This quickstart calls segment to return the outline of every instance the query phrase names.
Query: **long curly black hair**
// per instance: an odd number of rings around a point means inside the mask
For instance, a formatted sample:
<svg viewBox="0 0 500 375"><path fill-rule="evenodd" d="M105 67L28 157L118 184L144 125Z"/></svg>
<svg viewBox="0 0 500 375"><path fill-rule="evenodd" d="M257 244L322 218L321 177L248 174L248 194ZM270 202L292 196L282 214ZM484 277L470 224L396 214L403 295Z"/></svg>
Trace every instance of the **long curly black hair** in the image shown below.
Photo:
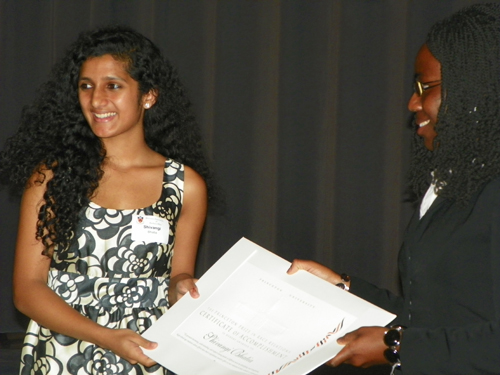
<svg viewBox="0 0 500 375"><path fill-rule="evenodd" d="M435 148L433 152L426 150L420 137L416 135L413 144L413 159L410 176L413 191L419 197L424 194L429 185L432 170L438 195L458 201L465 202L486 183L500 174L500 3L472 5L457 12L432 27L427 37L426 43L433 56L441 63L441 105L439 109L436 130Z"/></svg>
<svg viewBox="0 0 500 375"><path fill-rule="evenodd" d="M154 106L145 112L144 120L145 138L150 148L159 153L191 167L205 179L209 194L209 201L213 201L217 189L202 146L200 130L191 111L189 100L174 68L163 56L159 49L146 37L126 26L109 26L81 33L77 40L70 46L65 55L54 67L48 81L41 86L33 103L23 109L19 130L7 143L0 155L0 176L4 185L9 185L14 190L23 191L31 176L38 175L38 184L44 181L48 169L54 176L48 181L43 204L40 208L36 235L45 245L45 254L51 257L54 247L63 250L67 248L73 235L79 212L91 199L103 174L101 166L106 157L106 152L100 139L93 134L82 113L78 98L78 84L80 68L86 59L109 54L121 61L126 62L127 70L131 77L138 82L140 93L147 93L154 89L158 95Z"/></svg>

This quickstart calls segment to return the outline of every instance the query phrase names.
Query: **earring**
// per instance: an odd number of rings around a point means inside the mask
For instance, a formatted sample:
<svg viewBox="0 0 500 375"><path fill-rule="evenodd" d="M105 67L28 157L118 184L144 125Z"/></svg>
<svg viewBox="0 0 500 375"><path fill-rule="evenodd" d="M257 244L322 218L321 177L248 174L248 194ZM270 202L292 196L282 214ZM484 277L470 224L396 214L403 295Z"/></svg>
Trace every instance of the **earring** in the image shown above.
<svg viewBox="0 0 500 375"><path fill-rule="evenodd" d="M149 103L146 103L145 106L146 109L149 109L150 105Z"/></svg>

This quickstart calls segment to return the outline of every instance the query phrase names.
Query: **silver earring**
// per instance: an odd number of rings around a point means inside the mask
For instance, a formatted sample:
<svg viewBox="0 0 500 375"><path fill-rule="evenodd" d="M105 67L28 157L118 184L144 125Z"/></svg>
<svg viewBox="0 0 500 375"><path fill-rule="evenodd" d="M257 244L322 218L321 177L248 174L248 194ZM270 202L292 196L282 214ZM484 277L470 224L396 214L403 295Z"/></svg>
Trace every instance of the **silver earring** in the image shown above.
<svg viewBox="0 0 500 375"><path fill-rule="evenodd" d="M149 109L150 105L149 103L146 103L145 106L146 109Z"/></svg>

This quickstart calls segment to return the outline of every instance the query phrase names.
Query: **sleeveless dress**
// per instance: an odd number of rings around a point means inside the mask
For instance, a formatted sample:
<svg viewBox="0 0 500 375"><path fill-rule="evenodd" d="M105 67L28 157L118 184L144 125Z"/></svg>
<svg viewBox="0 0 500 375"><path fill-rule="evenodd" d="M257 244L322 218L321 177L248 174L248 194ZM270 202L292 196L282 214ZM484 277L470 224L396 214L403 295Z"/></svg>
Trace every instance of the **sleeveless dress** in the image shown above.
<svg viewBox="0 0 500 375"><path fill-rule="evenodd" d="M108 328L126 328L142 333L168 309L168 289L176 226L183 202L184 176L184 166L170 159L165 162L162 194L158 201L146 208L125 210L106 209L92 202L82 209L76 233L68 251L54 253L49 272L48 284L51 289L81 314ZM20 375L88 375L92 374L109 375L123 374L140 375L164 375L170 373L159 364L145 369L141 364L132 365L111 352L96 345L59 334L39 325L33 319L29 324L22 352ZM168 220L168 242L164 243L132 240L133 219L142 221L147 215Z"/></svg>

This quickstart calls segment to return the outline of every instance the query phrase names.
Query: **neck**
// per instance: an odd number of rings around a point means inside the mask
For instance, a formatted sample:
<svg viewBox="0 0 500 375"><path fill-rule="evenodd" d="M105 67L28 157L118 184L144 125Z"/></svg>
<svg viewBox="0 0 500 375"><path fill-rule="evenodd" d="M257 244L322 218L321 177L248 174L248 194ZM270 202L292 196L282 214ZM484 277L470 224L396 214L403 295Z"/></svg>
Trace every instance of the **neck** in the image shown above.
<svg viewBox="0 0 500 375"><path fill-rule="evenodd" d="M136 138L132 140L128 139L127 140L121 139L104 139L103 142L106 153L106 162L108 165L112 165L120 167L126 167L146 164L151 159L153 154L156 154L145 142L144 138Z"/></svg>

